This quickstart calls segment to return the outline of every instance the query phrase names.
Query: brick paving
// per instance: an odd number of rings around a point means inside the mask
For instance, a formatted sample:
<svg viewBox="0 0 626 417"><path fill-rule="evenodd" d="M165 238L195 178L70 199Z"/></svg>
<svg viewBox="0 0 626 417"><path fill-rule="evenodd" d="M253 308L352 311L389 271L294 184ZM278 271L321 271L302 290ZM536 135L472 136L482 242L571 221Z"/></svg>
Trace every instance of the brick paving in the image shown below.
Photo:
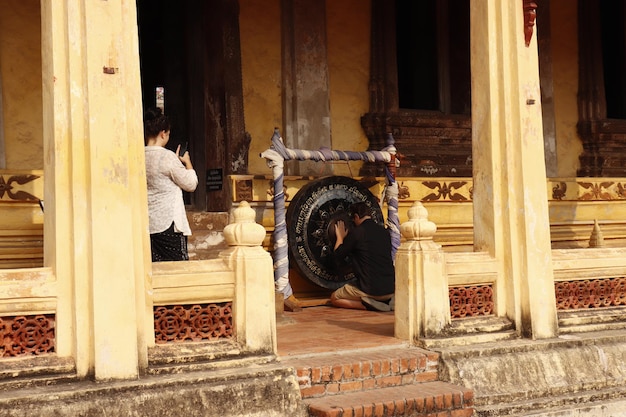
<svg viewBox="0 0 626 417"><path fill-rule="evenodd" d="M277 327L278 351L283 363L294 368L303 399L309 408L309 415L313 417L380 417L405 416L468 417L473 414L473 391L438 380L437 370L439 358L438 353L414 347L393 337L394 317L392 313L339 309L325 306L307 308L297 313L285 312L283 317L279 318Z"/></svg>
<svg viewBox="0 0 626 417"><path fill-rule="evenodd" d="M394 317L393 312L380 312L342 309L324 306L304 308L301 312L284 312L282 317L278 318L277 325L278 354L282 357L296 356L306 354L323 353L384 346L405 345L406 343L394 338Z"/></svg>

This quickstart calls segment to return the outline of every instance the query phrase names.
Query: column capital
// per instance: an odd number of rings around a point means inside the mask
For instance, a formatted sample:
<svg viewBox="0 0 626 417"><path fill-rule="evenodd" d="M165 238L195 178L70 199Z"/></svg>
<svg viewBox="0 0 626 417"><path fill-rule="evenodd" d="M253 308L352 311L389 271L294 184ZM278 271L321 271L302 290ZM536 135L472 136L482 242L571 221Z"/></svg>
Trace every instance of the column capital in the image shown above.
<svg viewBox="0 0 626 417"><path fill-rule="evenodd" d="M437 228L435 223L428 220L428 212L427 210L420 201L415 201L408 211L409 220L401 225L400 229L403 237L408 240L432 240Z"/></svg>
<svg viewBox="0 0 626 417"><path fill-rule="evenodd" d="M247 201L242 201L239 206L232 213L232 222L225 227L223 233L226 241L229 246L260 246L266 236L266 232L263 226L255 222L255 212Z"/></svg>

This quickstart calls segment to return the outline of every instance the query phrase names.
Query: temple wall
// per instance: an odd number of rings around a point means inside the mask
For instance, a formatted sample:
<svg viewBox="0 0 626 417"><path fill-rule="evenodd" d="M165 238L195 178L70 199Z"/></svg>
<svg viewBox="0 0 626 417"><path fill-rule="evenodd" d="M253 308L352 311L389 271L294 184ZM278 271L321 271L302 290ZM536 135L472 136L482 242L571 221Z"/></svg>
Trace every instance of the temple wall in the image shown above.
<svg viewBox="0 0 626 417"><path fill-rule="evenodd" d="M329 62L332 140L332 148L340 150L366 151L369 145L368 140L360 124L360 117L369 111L369 88L368 90L370 59L370 3L357 0L348 0L340 2L327 1L328 55ZM350 162L350 170L346 162L335 164L333 168L336 175L357 175L361 162Z"/></svg>
<svg viewBox="0 0 626 417"><path fill-rule="evenodd" d="M558 169L558 177L575 177L580 164L579 156L582 152L582 143L576 131L576 126L578 119L577 97L578 87L578 45L577 22L577 3L569 0L552 0L551 5L551 18L552 54L555 119L556 123L556 137Z"/></svg>
<svg viewBox="0 0 626 417"><path fill-rule="evenodd" d="M43 169L43 156L42 81L40 0L8 0L2 2L2 13L0 13L0 71L2 96L0 102L1 118L3 131L0 135L0 142L4 136L4 147L0 145L0 168L4 167L8 169Z"/></svg>
<svg viewBox="0 0 626 417"><path fill-rule="evenodd" d="M279 127L283 136L282 99L280 1L242 0L240 4L240 23L245 119L246 129L252 136L249 161L249 173L263 175L271 173L260 153L269 147L274 127ZM368 111L369 53L370 9L357 0L327 3L327 16L328 60L330 85L332 149L365 151L369 143L360 125L360 117ZM349 166L343 162L333 165L334 174L349 176L358 172L361 163L351 162Z"/></svg>
<svg viewBox="0 0 626 417"><path fill-rule="evenodd" d="M270 172L264 160L258 155L269 146L274 127L282 127L281 80L281 64L280 1L244 0L240 2L240 33L245 120L245 126L252 138L249 154L249 172L266 173Z"/></svg>

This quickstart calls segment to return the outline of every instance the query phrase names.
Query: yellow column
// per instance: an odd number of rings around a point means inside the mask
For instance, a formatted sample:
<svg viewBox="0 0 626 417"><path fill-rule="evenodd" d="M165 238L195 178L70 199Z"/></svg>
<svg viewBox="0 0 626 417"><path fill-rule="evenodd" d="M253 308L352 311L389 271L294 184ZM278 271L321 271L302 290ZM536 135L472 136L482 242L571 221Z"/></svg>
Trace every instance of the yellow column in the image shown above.
<svg viewBox="0 0 626 417"><path fill-rule="evenodd" d="M61 356L75 356L78 375L93 375L99 380L134 378L147 363L148 323L145 289L149 267L149 243L147 233L147 210L136 11L135 0L90 1L86 0L42 1L42 43L45 175L45 264L52 267L58 283L57 332L57 353Z"/></svg>
<svg viewBox="0 0 626 417"><path fill-rule="evenodd" d="M475 250L489 252L500 261L501 271L497 286L497 307L515 322L523 335L535 338L554 337L558 331L554 289L543 143L536 33L529 47L525 46L524 35L522 1L471 0L471 54L474 188L474 210Z"/></svg>

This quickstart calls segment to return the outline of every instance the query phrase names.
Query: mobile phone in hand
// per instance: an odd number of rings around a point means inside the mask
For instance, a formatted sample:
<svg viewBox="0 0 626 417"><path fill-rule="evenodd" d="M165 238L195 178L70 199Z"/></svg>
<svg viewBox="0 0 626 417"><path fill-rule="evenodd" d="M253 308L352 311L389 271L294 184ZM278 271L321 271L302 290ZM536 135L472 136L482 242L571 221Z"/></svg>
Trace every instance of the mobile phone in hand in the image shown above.
<svg viewBox="0 0 626 417"><path fill-rule="evenodd" d="M179 153L179 156L184 156L185 152L188 152L188 142L185 142L185 144L181 146Z"/></svg>

